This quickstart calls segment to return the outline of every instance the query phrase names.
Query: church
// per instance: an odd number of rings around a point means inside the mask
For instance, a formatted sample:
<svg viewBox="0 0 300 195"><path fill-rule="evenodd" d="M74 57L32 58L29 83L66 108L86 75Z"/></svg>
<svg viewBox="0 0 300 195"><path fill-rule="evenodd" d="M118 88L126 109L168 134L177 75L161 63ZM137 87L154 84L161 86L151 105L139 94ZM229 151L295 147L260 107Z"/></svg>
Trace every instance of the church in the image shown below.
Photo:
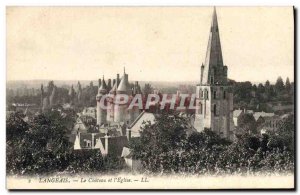
<svg viewBox="0 0 300 195"><path fill-rule="evenodd" d="M223 64L223 61L219 30L216 9L214 8L211 25L208 44L206 54L205 63L201 65L200 82L196 87L196 107L194 123L194 128L199 132L205 129L209 129L216 133L222 137L230 139L233 139L233 96L230 85L228 84L228 80L227 73L228 69L226 65Z"/></svg>

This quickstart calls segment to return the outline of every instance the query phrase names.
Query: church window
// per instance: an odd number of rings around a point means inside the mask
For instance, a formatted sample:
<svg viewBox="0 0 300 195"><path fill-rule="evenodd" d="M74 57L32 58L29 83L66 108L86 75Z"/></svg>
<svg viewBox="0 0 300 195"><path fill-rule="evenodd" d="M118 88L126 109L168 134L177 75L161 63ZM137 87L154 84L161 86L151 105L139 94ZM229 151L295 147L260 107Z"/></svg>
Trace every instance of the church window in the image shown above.
<svg viewBox="0 0 300 195"><path fill-rule="evenodd" d="M217 93L218 92L214 91L214 99L218 98L217 97Z"/></svg>
<svg viewBox="0 0 300 195"><path fill-rule="evenodd" d="M199 114L202 114L202 111L203 107L201 102L200 101L199 108Z"/></svg>
<svg viewBox="0 0 300 195"><path fill-rule="evenodd" d="M223 99L226 99L226 91L224 91L223 94Z"/></svg>
<svg viewBox="0 0 300 195"><path fill-rule="evenodd" d="M216 104L214 104L213 111L215 117L216 115L216 110L217 112Z"/></svg>
<svg viewBox="0 0 300 195"><path fill-rule="evenodd" d="M214 82L214 80L212 76L211 78L211 84L215 83Z"/></svg>
<svg viewBox="0 0 300 195"><path fill-rule="evenodd" d="M209 91L205 90L205 98L208 99L208 92Z"/></svg>

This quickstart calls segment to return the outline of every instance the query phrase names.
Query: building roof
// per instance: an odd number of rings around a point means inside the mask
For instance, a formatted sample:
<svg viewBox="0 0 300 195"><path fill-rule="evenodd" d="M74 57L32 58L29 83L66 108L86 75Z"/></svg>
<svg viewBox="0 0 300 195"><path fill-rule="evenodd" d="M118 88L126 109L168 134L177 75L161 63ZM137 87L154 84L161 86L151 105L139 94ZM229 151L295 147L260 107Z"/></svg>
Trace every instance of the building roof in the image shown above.
<svg viewBox="0 0 300 195"><path fill-rule="evenodd" d="M101 85L98 90L98 94L105 94L107 90L107 86L105 80L104 79L104 75L102 79Z"/></svg>
<svg viewBox="0 0 300 195"><path fill-rule="evenodd" d="M123 148L124 147L128 146L128 140L126 136L120 136L118 137L108 137L108 154L116 155L117 156L121 156ZM105 148L105 138L103 137L99 138L104 145Z"/></svg>
<svg viewBox="0 0 300 195"><path fill-rule="evenodd" d="M117 91L117 83L116 81L109 93L113 94L114 93Z"/></svg>
<svg viewBox="0 0 300 195"><path fill-rule="evenodd" d="M96 126L96 120L95 118L88 115L81 115L79 118L82 122L87 128L91 126Z"/></svg>
<svg viewBox="0 0 300 195"><path fill-rule="evenodd" d="M214 9L212 19L211 27L208 44L204 67L204 69L201 82L203 84L209 84L210 82L210 78L211 72L214 67L223 67L223 60L222 55L221 44L219 34L218 22L215 7ZM217 79L216 77L215 80Z"/></svg>
<svg viewBox="0 0 300 195"><path fill-rule="evenodd" d="M255 112L253 115L256 121L261 117L272 117L276 114L272 113L268 113L261 111L263 112Z"/></svg>
<svg viewBox="0 0 300 195"><path fill-rule="evenodd" d="M90 112L95 112L96 108L97 107L85 107L83 110L83 112L87 112L85 113Z"/></svg>
<svg viewBox="0 0 300 195"><path fill-rule="evenodd" d="M93 148L96 144L96 140L100 138L105 136L105 134L101 133L81 133L79 134L73 134L69 135L69 141L72 143L74 143L77 135L78 137L79 135L80 141L79 139L80 143L80 147L84 149L87 149L92 148L92 144L90 147L86 147L86 141L91 141L89 142L94 143L94 144ZM92 139L94 135L94 142L92 142Z"/></svg>
<svg viewBox="0 0 300 195"><path fill-rule="evenodd" d="M237 109L239 110L234 110L233 113L233 117L238 117L243 113L253 114L254 113L253 110L245 110Z"/></svg>
<svg viewBox="0 0 300 195"><path fill-rule="evenodd" d="M131 158L132 156L132 152L131 154L130 148L126 147L123 147L123 148L122 152L121 157L126 158Z"/></svg>
<svg viewBox="0 0 300 195"><path fill-rule="evenodd" d="M145 122L151 122L152 125L155 121L155 115L152 113L147 112L143 111L136 119L128 128L131 129L131 136L134 137L138 137L140 136L140 132L141 128Z"/></svg>
<svg viewBox="0 0 300 195"><path fill-rule="evenodd" d="M125 73L121 79L120 83L117 89L117 91L123 92L127 92L128 90L128 82L126 78L126 74Z"/></svg>
<svg viewBox="0 0 300 195"><path fill-rule="evenodd" d="M243 112L243 110L234 110L233 113L233 117L239 117Z"/></svg>

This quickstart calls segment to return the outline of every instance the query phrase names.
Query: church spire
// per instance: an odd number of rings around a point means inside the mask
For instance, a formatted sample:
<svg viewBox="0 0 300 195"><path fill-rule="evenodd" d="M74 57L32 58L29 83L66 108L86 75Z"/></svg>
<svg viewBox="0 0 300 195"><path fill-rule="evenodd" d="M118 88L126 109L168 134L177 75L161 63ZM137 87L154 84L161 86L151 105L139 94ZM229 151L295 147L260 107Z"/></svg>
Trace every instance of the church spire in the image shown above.
<svg viewBox="0 0 300 195"><path fill-rule="evenodd" d="M221 46L219 32L218 22L217 17L216 9L214 6L211 25L209 38L206 55L204 68L202 74L201 83L204 84L213 84L217 82L222 82L220 81L224 79L222 78L218 78L223 75L223 71L218 69L223 69L223 62Z"/></svg>

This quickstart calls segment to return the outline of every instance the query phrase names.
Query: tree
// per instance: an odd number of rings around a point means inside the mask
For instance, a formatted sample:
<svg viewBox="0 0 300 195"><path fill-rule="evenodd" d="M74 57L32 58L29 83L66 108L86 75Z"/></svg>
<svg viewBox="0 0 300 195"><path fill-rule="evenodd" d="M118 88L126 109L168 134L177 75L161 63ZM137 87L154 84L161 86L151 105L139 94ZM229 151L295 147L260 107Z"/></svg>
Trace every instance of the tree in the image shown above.
<svg viewBox="0 0 300 195"><path fill-rule="evenodd" d="M275 91L278 93L282 92L284 88L284 84L282 78L280 77L279 76L275 84Z"/></svg>
<svg viewBox="0 0 300 195"><path fill-rule="evenodd" d="M19 132L25 132L16 140L12 141L8 139L7 142L7 169L8 173L17 174L46 174L55 171L62 171L68 166L68 156L71 148L65 132L65 126L64 126L59 113L55 112L51 112L44 115L38 115L27 125L23 125L23 121L21 126L10 119L7 122L8 130L12 130L10 134L11 137L15 137L20 136Z"/></svg>
<svg viewBox="0 0 300 195"><path fill-rule="evenodd" d="M268 79L265 83L265 88L269 88L270 87L270 83Z"/></svg>
<svg viewBox="0 0 300 195"><path fill-rule="evenodd" d="M162 169L167 172L170 171L172 166L177 166L174 164L168 164L171 162L167 159L170 159L184 148L186 137L185 129L187 123L185 119L181 117L177 114L173 114L163 113L159 118L158 117L153 125L147 121L142 129L141 136L139 141L131 141L130 146L133 152L133 157L141 160L145 167L153 172L160 172Z"/></svg>
<svg viewBox="0 0 300 195"><path fill-rule="evenodd" d="M252 114L246 113L243 114L239 117L237 122L238 124L238 129L239 129L241 133L255 134L257 133L257 129L256 122Z"/></svg>
<svg viewBox="0 0 300 195"><path fill-rule="evenodd" d="M150 83L146 83L144 87L143 92L144 93L146 97L150 94L153 93L153 89Z"/></svg>
<svg viewBox="0 0 300 195"><path fill-rule="evenodd" d="M287 92L290 93L291 89L291 84L288 77L287 77L286 81L285 86Z"/></svg>
<svg viewBox="0 0 300 195"><path fill-rule="evenodd" d="M230 143L228 140L224 139L219 136L214 132L209 129L204 129L204 131L200 132L194 132L189 136L187 141L187 145L186 145L188 149L192 149L200 148L204 146L210 148L214 146L215 145L229 145Z"/></svg>
<svg viewBox="0 0 300 195"><path fill-rule="evenodd" d="M7 118L6 125L6 138L7 142L17 142L21 140L28 130L29 128L28 124L23 120L24 116L22 113L16 112L14 113L13 113Z"/></svg>
<svg viewBox="0 0 300 195"><path fill-rule="evenodd" d="M293 152L295 147L294 140L295 127L294 120L294 115L290 115L285 118L284 118L277 131L278 132L269 132L270 134L270 141L269 146L275 148L273 147L281 148L281 149L285 148L288 150Z"/></svg>

